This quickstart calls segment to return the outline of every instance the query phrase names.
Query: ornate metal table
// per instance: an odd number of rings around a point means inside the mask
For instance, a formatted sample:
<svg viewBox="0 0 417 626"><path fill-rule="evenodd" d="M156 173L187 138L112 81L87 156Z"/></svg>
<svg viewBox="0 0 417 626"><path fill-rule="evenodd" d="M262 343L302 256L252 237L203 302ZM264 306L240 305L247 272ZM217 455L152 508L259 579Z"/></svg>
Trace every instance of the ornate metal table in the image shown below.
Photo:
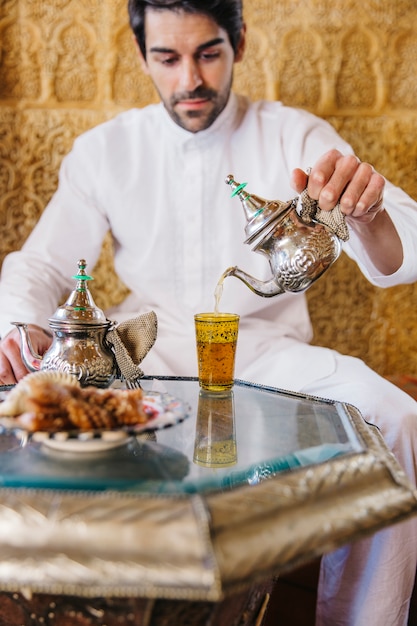
<svg viewBox="0 0 417 626"><path fill-rule="evenodd" d="M43 443L9 434L0 435L0 478L1 482L0 531L0 587L3 591L45 594L67 594L82 597L169 599L217 602L249 585L260 582L357 538L417 513L417 495L375 428L366 424L355 406L237 381L231 393L221 395L202 393L195 378L144 378L143 390L157 390L179 399L187 408L181 422L148 436L128 438L123 445L109 449L85 452L58 450Z"/></svg>

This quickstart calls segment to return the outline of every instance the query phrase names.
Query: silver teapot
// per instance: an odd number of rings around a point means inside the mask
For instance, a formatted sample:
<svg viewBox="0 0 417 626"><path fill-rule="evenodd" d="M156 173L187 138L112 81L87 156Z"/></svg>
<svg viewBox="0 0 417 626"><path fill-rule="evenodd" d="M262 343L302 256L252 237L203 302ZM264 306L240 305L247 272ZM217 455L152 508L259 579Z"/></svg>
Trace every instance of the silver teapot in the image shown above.
<svg viewBox="0 0 417 626"><path fill-rule="evenodd" d="M78 274L72 277L77 281L76 286L64 304L58 308L54 314L48 321L53 334L52 344L43 356L36 354L33 349L28 332L27 324L19 322L12 323L19 329L21 340L21 354L23 362L29 371L44 370L54 370L71 374L77 378L82 386L91 385L104 388L109 386L118 375L118 369L113 351L106 340L106 334L113 327L113 323L107 319L103 311L96 306L88 288L88 281L93 279L85 273L86 261L81 259L78 263Z"/></svg>
<svg viewBox="0 0 417 626"><path fill-rule="evenodd" d="M232 175L228 175L225 182L233 188L232 196L238 196L241 201L247 222L245 229L246 237L245 243L249 244L258 241L252 250L267 256L272 270L272 277L266 281L259 280L237 267L231 267L225 271L222 278L229 276L236 276L255 293L264 297L271 297L286 292L302 292L321 276L340 255L342 248L341 240L332 230L322 223L301 215L298 210L298 198L285 202L277 200L269 201L245 191L246 183L237 183Z"/></svg>

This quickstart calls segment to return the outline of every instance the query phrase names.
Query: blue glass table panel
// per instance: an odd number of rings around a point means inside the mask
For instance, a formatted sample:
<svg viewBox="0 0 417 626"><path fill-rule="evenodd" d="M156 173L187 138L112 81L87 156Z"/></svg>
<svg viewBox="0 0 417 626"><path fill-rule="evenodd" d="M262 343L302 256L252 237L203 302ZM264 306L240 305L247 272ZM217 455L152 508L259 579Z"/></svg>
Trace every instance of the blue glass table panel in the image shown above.
<svg viewBox="0 0 417 626"><path fill-rule="evenodd" d="M161 377L143 379L143 390L157 390L181 399L190 411L182 422L144 437L131 437L125 444L110 450L89 452L57 450L39 442L9 433L0 434L0 484L4 487L104 490L110 489L163 494L199 493L230 488L245 484L253 485L272 475L326 462L333 458L360 452L364 445L353 426L345 404L237 381L232 391L224 394L203 392L194 378Z"/></svg>

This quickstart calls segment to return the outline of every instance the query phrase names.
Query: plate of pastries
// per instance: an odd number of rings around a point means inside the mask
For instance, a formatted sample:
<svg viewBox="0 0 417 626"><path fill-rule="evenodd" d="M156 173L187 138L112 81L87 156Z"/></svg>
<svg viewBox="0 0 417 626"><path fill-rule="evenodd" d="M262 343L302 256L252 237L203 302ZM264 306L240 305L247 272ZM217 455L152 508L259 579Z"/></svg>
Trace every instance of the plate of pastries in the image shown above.
<svg viewBox="0 0 417 626"><path fill-rule="evenodd" d="M101 442L111 447L131 436L141 435L172 426L184 420L190 414L190 407L180 400L168 394L155 391L144 391L141 387L130 389L111 387L103 389L91 386L82 387L74 375L50 370L41 370L27 375L15 385L2 391L0 405L0 432L24 432L34 440L48 442L56 447L66 447L77 442L90 444L86 449Z"/></svg>

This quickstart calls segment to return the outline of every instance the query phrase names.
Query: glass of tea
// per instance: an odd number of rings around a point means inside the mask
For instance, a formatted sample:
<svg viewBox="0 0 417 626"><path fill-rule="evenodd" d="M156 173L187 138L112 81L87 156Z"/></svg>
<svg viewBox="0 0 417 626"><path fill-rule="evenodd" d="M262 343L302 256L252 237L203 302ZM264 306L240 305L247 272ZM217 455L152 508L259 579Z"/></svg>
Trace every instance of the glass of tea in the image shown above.
<svg viewBox="0 0 417 626"><path fill-rule="evenodd" d="M223 391L231 389L234 383L235 358L240 315L231 313L213 312L211 313L199 313L194 316L195 325L199 384L201 388L210 391Z"/></svg>

